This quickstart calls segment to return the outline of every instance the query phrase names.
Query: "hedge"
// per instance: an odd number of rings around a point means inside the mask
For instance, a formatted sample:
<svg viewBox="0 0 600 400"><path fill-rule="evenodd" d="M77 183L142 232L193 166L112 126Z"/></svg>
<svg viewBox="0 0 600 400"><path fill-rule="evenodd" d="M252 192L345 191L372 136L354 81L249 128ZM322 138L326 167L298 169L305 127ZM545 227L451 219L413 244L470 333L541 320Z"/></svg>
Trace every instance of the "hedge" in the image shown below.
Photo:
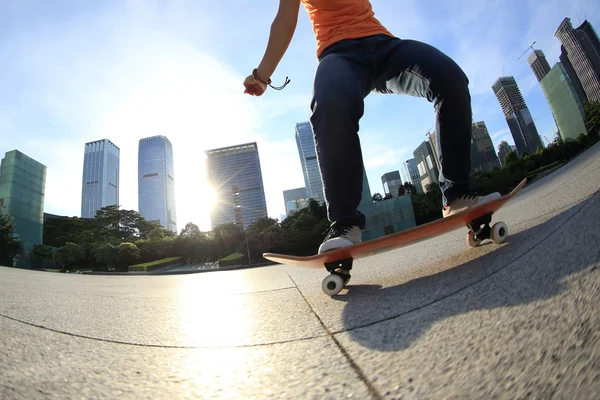
<svg viewBox="0 0 600 400"><path fill-rule="evenodd" d="M133 265L128 267L128 271L149 271L153 270L157 268L163 267L179 263L181 261L181 257L170 257L150 262Z"/></svg>

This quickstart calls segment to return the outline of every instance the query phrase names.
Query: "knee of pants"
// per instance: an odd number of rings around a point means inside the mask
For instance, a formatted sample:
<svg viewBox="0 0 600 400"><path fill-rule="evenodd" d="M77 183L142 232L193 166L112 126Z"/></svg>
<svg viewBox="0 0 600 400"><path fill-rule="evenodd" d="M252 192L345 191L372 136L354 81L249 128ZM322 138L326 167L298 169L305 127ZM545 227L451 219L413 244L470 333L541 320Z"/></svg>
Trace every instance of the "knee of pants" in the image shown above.
<svg viewBox="0 0 600 400"><path fill-rule="evenodd" d="M312 112L311 119L318 119L322 116L326 116L333 124L337 118L345 118L359 119L362 115L364 108L363 99L358 88L354 88L346 82L343 82L339 79L331 79L333 80L319 86L315 85L313 97L311 104L311 110Z"/></svg>

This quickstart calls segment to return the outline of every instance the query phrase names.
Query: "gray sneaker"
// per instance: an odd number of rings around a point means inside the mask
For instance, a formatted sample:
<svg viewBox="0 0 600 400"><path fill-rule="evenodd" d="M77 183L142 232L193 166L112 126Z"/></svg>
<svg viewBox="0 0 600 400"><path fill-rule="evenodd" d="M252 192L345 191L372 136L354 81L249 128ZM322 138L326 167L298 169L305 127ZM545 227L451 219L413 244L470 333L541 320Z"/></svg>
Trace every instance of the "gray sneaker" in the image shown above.
<svg viewBox="0 0 600 400"><path fill-rule="evenodd" d="M454 200L449 204L443 208L443 217L445 218L458 213L493 200L495 200L501 197L500 193L495 192L485 196L464 195Z"/></svg>
<svg viewBox="0 0 600 400"><path fill-rule="evenodd" d="M335 226L330 229L328 234L319 248L318 254L337 249L361 243L362 235L362 231L358 226L342 227L335 227Z"/></svg>

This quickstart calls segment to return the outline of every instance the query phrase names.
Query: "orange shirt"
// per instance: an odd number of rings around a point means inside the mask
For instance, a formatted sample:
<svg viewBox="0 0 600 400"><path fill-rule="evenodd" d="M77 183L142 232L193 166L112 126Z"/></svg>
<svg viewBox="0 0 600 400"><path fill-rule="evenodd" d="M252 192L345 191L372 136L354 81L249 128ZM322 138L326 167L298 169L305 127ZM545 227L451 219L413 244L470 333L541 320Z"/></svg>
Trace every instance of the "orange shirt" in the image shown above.
<svg viewBox="0 0 600 400"><path fill-rule="evenodd" d="M383 27L381 23L376 19L369 0L301 0L307 12L313 26L313 30L315 34L317 43L317 58L326 47L344 39L352 39L369 36L377 34L393 35Z"/></svg>

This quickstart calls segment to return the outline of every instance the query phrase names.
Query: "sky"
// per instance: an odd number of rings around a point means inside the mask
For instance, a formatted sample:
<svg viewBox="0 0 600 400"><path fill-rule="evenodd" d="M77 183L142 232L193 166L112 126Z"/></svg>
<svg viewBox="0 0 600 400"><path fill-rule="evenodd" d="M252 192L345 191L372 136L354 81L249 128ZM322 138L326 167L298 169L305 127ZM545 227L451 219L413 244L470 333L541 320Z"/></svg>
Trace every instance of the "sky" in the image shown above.
<svg viewBox="0 0 600 400"><path fill-rule="evenodd" d="M44 212L80 217L84 143L107 138L120 147L120 206L138 211L137 180L137 151L140 138L165 134L173 143L177 221L179 230L191 221L205 231L210 229L210 189L206 183L205 150L257 141L269 216L278 219L285 211L282 191L305 186L294 133L296 123L308 121L313 79L317 64L315 38L303 6L293 41L271 80L278 86L288 76L292 82L282 91L268 90L261 98L243 95L243 80L261 60L279 1L231 0L106 0L102 1L58 0L0 0L0 125L0 156L15 148L47 166ZM495 147L503 140L515 144L491 87L499 76L514 75L540 134L551 141L556 129L549 106L526 60L532 44L544 52L551 66L559 61L560 43L553 33L566 16L577 26L587 18L598 31L600 27L600 9L595 0L488 0L372 0L376 18L397 37L423 41L440 49L455 60L469 76L474 121L485 121ZM382 192L381 175L400 168L435 125L433 106L425 99L396 95L369 94L365 102L365 114L360 123L360 136L371 193Z"/></svg>

